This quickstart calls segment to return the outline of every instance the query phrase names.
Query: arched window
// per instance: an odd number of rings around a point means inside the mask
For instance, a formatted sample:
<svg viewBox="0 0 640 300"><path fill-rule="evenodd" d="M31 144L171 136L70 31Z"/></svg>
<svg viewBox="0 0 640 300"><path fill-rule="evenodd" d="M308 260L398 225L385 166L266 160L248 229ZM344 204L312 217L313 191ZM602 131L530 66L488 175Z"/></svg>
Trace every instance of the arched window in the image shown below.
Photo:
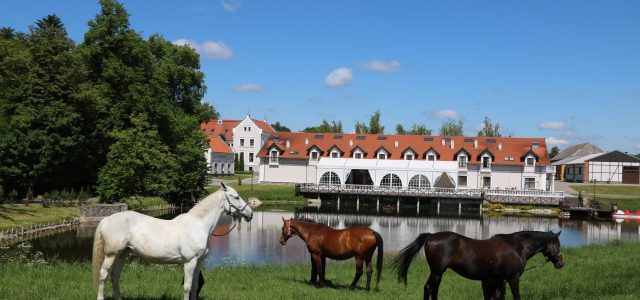
<svg viewBox="0 0 640 300"><path fill-rule="evenodd" d="M430 188L430 183L427 177L423 175L415 175L410 179L409 184L409 188L411 189Z"/></svg>
<svg viewBox="0 0 640 300"><path fill-rule="evenodd" d="M321 185L339 185L341 184L339 176L334 172L325 172L321 177L319 183Z"/></svg>
<svg viewBox="0 0 640 300"><path fill-rule="evenodd" d="M380 186L385 187L391 187L398 188L402 187L402 183L398 175L394 174L388 174L383 177L381 181Z"/></svg>

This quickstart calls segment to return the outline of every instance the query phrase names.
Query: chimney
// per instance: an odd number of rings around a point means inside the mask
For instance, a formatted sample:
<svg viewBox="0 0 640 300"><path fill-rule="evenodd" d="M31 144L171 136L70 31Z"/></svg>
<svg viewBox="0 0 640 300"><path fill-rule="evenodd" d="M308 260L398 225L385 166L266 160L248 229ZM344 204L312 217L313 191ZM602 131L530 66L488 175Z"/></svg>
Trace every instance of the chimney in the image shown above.
<svg viewBox="0 0 640 300"><path fill-rule="evenodd" d="M350 139L349 142L349 146L352 147L353 145L353 140Z"/></svg>
<svg viewBox="0 0 640 300"><path fill-rule="evenodd" d="M397 148L398 148L399 144L399 142L397 141L394 142L394 147Z"/></svg>
<svg viewBox="0 0 640 300"><path fill-rule="evenodd" d="M441 141L441 145L444 146L446 143L445 139L443 138Z"/></svg>
<svg viewBox="0 0 640 300"><path fill-rule="evenodd" d="M501 151L502 149L502 143L499 143L498 146L498 150Z"/></svg>
<svg viewBox="0 0 640 300"><path fill-rule="evenodd" d="M454 140L452 139L450 143L450 148L453 149L454 147Z"/></svg>
<svg viewBox="0 0 640 300"><path fill-rule="evenodd" d="M479 141L475 140L474 139L473 144L474 149L477 149L478 147L478 142Z"/></svg>
<svg viewBox="0 0 640 300"><path fill-rule="evenodd" d="M305 145L308 145L309 143L309 139L307 138L305 138Z"/></svg>
<svg viewBox="0 0 640 300"><path fill-rule="evenodd" d="M286 140L285 144L286 142L286 148L288 149L290 146L290 140Z"/></svg>

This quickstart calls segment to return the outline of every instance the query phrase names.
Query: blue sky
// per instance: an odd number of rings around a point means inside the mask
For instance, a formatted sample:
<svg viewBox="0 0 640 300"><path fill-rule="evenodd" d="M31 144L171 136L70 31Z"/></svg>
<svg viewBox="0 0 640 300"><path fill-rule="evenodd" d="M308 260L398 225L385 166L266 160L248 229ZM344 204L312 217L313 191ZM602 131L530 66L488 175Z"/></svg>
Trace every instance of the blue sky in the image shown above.
<svg viewBox="0 0 640 300"><path fill-rule="evenodd" d="M380 110L387 133L393 133L398 122L409 128L413 123L424 124L436 133L445 118L463 119L466 135L476 135L484 115L501 124L502 133L522 137L545 137L550 145L566 146L582 142L591 142L606 150L620 150L640 154L640 1L323 1L276 1L220 0L186 1L122 1L130 14L131 26L145 37L157 32L175 43L188 44L199 50L208 88L205 99L216 107L225 119L238 119L249 113L255 118L278 121L296 131L325 120L342 122L346 132L352 132L356 121L367 121L373 112ZM61 17L72 39L81 43L89 21L100 11L97 1L26 1L1 1L0 24L24 31L39 18L54 13Z"/></svg>

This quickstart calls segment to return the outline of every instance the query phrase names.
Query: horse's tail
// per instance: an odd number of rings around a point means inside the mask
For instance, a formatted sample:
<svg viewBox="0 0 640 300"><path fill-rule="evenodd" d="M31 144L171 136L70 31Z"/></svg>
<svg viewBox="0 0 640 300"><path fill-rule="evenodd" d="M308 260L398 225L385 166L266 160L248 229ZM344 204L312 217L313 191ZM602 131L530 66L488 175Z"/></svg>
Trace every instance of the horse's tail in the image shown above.
<svg viewBox="0 0 640 300"><path fill-rule="evenodd" d="M94 287L97 287L99 277L102 266L104 259L104 248L102 236L101 232L101 228L102 222L101 222L96 229L94 237L92 257L92 267L93 281Z"/></svg>
<svg viewBox="0 0 640 300"><path fill-rule="evenodd" d="M375 237L377 245L377 260L376 265L377 273L376 286L376 290L378 289L379 283L381 276L383 264L383 240L379 233L375 231L373 231L373 233Z"/></svg>
<svg viewBox="0 0 640 300"><path fill-rule="evenodd" d="M415 257L418 252L424 245L431 234L429 233L422 233L411 243L403 249L402 249L392 263L394 271L395 269L398 273L398 281L407 284L407 275L409 267L412 261Z"/></svg>

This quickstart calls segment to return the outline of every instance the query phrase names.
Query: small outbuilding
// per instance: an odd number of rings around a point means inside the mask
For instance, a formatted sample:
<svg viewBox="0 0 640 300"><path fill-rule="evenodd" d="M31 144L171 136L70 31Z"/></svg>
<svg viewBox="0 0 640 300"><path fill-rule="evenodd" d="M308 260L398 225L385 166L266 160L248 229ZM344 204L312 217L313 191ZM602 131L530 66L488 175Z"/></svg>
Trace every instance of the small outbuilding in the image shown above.
<svg viewBox="0 0 640 300"><path fill-rule="evenodd" d="M563 166L564 170L564 180L574 182L591 182L595 180L597 182L635 184L640 184L640 159L634 156L616 150L611 152L603 153L590 154L579 157L571 157L552 163L552 166Z"/></svg>

